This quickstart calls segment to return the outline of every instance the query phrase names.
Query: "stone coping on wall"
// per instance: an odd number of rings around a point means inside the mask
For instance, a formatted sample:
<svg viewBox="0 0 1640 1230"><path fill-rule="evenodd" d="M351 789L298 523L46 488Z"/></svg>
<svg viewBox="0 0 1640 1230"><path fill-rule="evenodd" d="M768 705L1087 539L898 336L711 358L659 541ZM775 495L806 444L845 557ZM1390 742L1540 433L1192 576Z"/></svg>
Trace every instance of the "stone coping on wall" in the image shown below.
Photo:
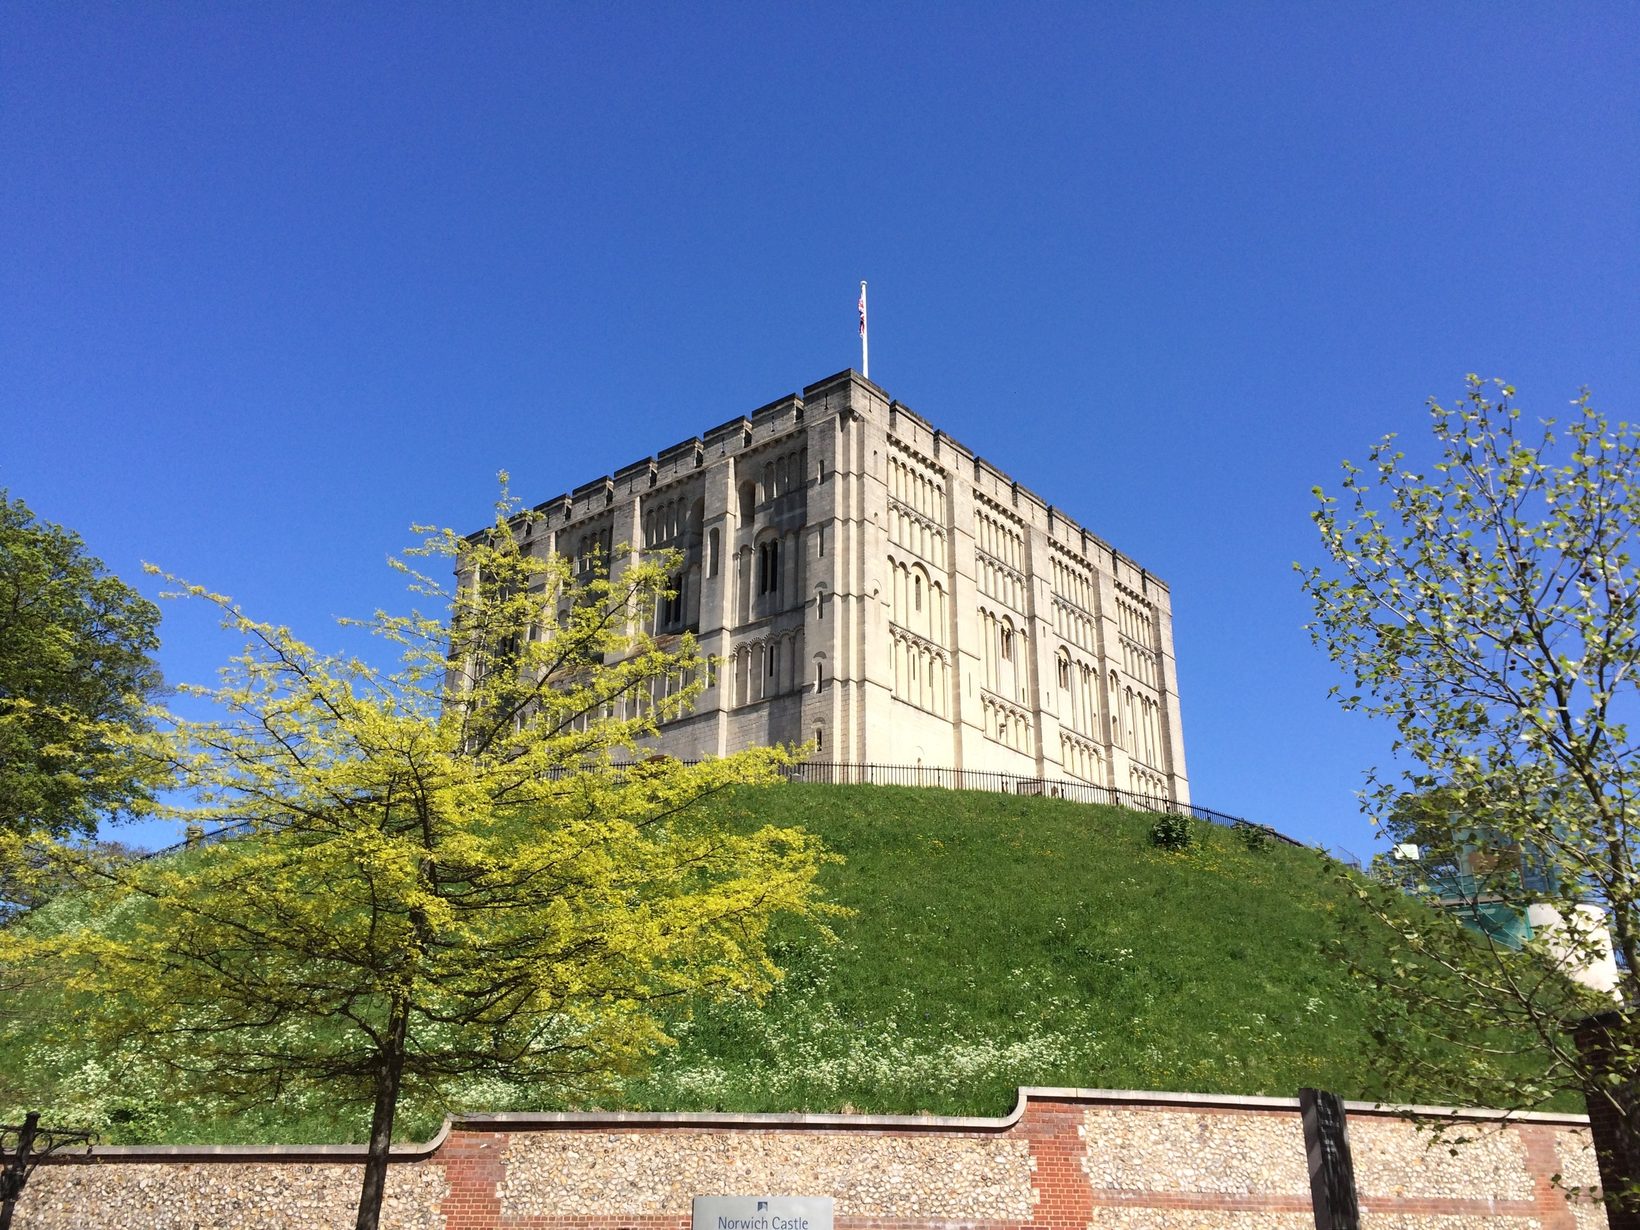
<svg viewBox="0 0 1640 1230"><path fill-rule="evenodd" d="M81 1149L56 1153L39 1160L44 1164L83 1164L87 1161L174 1162L244 1162L249 1161L358 1163L367 1156L368 1146L360 1144L306 1145L229 1145L181 1144L160 1145L91 1146ZM389 1162L413 1162L426 1160L441 1148L452 1131L462 1127L461 1116L448 1116L428 1141L393 1145L390 1150Z"/></svg>
<svg viewBox="0 0 1640 1230"><path fill-rule="evenodd" d="M1506 1123L1537 1124L1554 1127L1589 1128L1590 1120L1588 1114L1500 1110L1496 1109L1445 1107L1410 1104L1380 1103L1345 1100L1343 1104L1347 1113L1353 1115L1376 1115L1415 1119L1450 1119Z"/></svg>
<svg viewBox="0 0 1640 1230"><path fill-rule="evenodd" d="M1073 1102L1091 1105L1299 1112L1298 1098L1082 1088L1020 1086L1014 1108L1004 1116L966 1116L630 1111L516 1112L450 1115L429 1140L392 1146L390 1162L414 1162L428 1159L438 1151L453 1130L472 1132L527 1132L657 1127L723 1129L739 1128L879 1132L931 1132L1002 1133L1020 1123L1031 1101ZM272 1161L356 1163L368 1153L365 1145L182 1145L95 1146L42 1159L48 1163L83 1164L88 1161ZM1346 1113L1353 1115L1537 1124L1554 1127L1587 1128L1588 1115L1345 1101Z"/></svg>

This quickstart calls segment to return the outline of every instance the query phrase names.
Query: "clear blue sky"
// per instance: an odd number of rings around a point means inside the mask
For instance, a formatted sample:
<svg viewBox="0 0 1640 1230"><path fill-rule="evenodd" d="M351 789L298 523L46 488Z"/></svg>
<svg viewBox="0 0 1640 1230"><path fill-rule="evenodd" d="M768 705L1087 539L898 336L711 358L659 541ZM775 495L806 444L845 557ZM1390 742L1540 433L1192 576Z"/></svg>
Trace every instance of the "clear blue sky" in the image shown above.
<svg viewBox="0 0 1640 1230"><path fill-rule="evenodd" d="M1421 432L1424 398L1457 395L1465 371L1508 376L1529 408L1555 414L1583 383L1618 417L1640 405L1640 8L1628 4L1166 5L64 4L12 0L0 12L0 481L132 580L150 559L331 645L330 619L395 601L384 559L412 521L480 525L503 467L533 503L857 362L856 282L871 280L873 378L903 401L1172 583L1189 770L1196 801L1366 854L1372 839L1353 798L1365 767L1387 762L1388 732L1337 712L1290 563L1315 558L1309 491L1385 431ZM227 651L207 621L171 610L163 628L168 676L198 679Z"/></svg>

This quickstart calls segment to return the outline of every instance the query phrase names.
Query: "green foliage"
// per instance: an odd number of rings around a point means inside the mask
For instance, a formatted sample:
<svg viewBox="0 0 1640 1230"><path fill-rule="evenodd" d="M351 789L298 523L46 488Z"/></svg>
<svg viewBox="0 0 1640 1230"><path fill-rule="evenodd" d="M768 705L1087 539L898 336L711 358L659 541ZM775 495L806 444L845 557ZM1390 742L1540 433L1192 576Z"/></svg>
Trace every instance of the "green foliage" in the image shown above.
<svg viewBox="0 0 1640 1230"><path fill-rule="evenodd" d="M1316 852L1280 844L1252 854L1233 831L1202 824L1188 859L1158 850L1148 840L1153 816L1048 799L912 788L786 785L726 792L701 804L735 832L801 827L847 860L820 870L825 896L852 911L830 922L837 942L825 943L811 923L788 919L771 929L769 954L786 974L765 997L699 998L663 1009L662 1027L676 1042L599 1094L479 1077L448 1083L441 1099L407 1098L402 1136L425 1139L446 1109L474 1111L575 1108L1002 1113L1021 1084L1163 1089L1288 1096L1306 1084L1369 1100L1429 1102L1439 1082L1389 1076L1369 1055L1367 1029L1385 1014L1378 992L1351 979L1338 950L1387 964L1393 942L1383 931L1356 934L1354 893ZM109 1124L110 1139L133 1141L322 1141L363 1138L366 1120L315 1088L229 1118L220 1098L194 1092L182 1100L160 1072L99 1058L85 1046L49 980L27 999L56 1025L36 1048L30 1032L0 1032L0 1088L25 1081L29 1098L64 1121ZM1426 1039L1431 1068L1465 1068L1471 1059L1459 1048ZM1526 1038L1506 1037L1526 1067L1548 1064ZM1421 917L1421 906L1402 900L1402 913Z"/></svg>
<svg viewBox="0 0 1640 1230"><path fill-rule="evenodd" d="M1382 838L1393 845L1412 845L1418 848L1417 871L1426 876L1459 875L1463 843L1474 824L1470 817L1481 811L1485 804L1484 798L1470 802L1457 788L1442 786L1402 793L1392 801L1378 824Z"/></svg>
<svg viewBox="0 0 1640 1230"><path fill-rule="evenodd" d="M13 970L50 961L65 971L74 1026L102 1044L96 1062L129 1061L175 1098L199 1097L218 1109L302 1099L336 1108L373 1108L361 1227L373 1225L398 1101L432 1107L489 1079L581 1098L609 1088L667 1040L660 1013L672 1003L766 994L780 974L767 953L768 929L777 917L824 915L814 880L828 856L798 828L733 827L701 802L738 783L773 783L784 754L766 749L692 766L657 757L628 772L611 766L699 693L702 663L691 637L663 646L645 627L676 560L627 558L609 574L577 581L564 561L527 555L514 534L528 518L504 501L492 530L472 540L437 531L414 554L459 564L458 591L403 564L414 592L441 602L438 614L377 615L364 626L402 651L397 672L318 653L282 627L249 618L227 599L189 585L182 593L216 604L245 645L216 686L180 689L211 704L212 717L162 716L132 747L190 790L189 801L168 809L191 820L249 820L253 833L170 858L126 863L78 846L50 851L83 886L74 925L49 930L34 921L0 936L0 955Z"/></svg>
<svg viewBox="0 0 1640 1230"><path fill-rule="evenodd" d="M149 801L154 782L122 748L122 732L143 722L143 706L161 682L151 655L157 646L158 609L88 556L78 535L59 526L39 522L23 502L0 490L0 828L16 833L94 834L101 820Z"/></svg>
<svg viewBox="0 0 1640 1230"><path fill-rule="evenodd" d="M1365 988L1386 988L1365 1023L1374 1062L1380 1065L1388 1083L1428 1089L1442 1105L1495 1106L1504 1092L1517 1107L1580 1107L1582 1089L1568 1087L1563 1068L1578 1061L1563 1028L1539 1029L1521 1012L1478 1013L1476 1003L1525 1001L1546 1021L1574 1023L1609 1004L1567 979L1555 963L1495 943L1463 923L1453 910L1408 911L1404 895L1393 885L1351 878L1347 884L1363 907L1344 916L1334 953Z"/></svg>
<svg viewBox="0 0 1640 1230"><path fill-rule="evenodd" d="M1150 826L1150 840L1155 847L1170 851L1185 851L1195 844L1192 820L1188 815L1170 813L1158 816Z"/></svg>
<svg viewBox="0 0 1640 1230"><path fill-rule="evenodd" d="M1617 993L1626 1006L1640 1003L1640 879L1636 873L1640 754L1630 731L1640 696L1640 574L1633 551L1640 514L1640 430L1602 417L1583 394L1563 425L1524 421L1508 386L1470 376L1465 399L1455 407L1429 406L1435 459L1420 469L1387 438L1374 448L1364 469L1345 464L1342 502L1317 490L1325 566L1301 571L1317 615L1311 633L1351 681L1338 695L1345 707L1391 720L1406 771L1397 779L1370 778L1367 804L1394 839L1428 846L1430 895L1450 898L1457 882L1460 906L1523 911L1535 903L1553 908L1561 921L1541 931L1521 957L1430 918L1426 925L1401 926L1396 962L1368 972L1404 1020L1384 1037L1391 1063L1416 1067L1418 1049L1403 1042L1432 1032L1472 1051L1473 1070L1441 1095L1524 1109L1560 1091L1608 1097L1631 1124L1640 1124L1640 1097L1631 1077L1616 1096L1570 1042L1577 1019L1614 1001L1568 990L1565 972L1610 963L1606 926L1617 952ZM1493 1065L1489 1029L1535 1033L1552 1066L1529 1081ZM1618 1009L1625 1054L1640 1046L1640 1018ZM1432 989L1430 979L1467 988L1457 997Z"/></svg>
<svg viewBox="0 0 1640 1230"><path fill-rule="evenodd" d="M1269 849L1274 841L1269 830L1259 825L1247 823L1238 823L1232 830L1244 847L1250 852L1256 853Z"/></svg>
<svg viewBox="0 0 1640 1230"><path fill-rule="evenodd" d="M1200 825L1193 855L1184 860L1150 843L1151 815L1054 800L907 788L790 786L768 804L820 836L847 861L826 873L829 895L855 913L836 924L837 946L794 945L781 961L789 976L758 1011L729 1003L699 1011L687 1032L629 1092L622 1105L696 1109L1002 1113L1021 1084L1287 1094L1308 1083L1371 1098L1398 1096L1358 1059L1372 999L1322 953L1348 900L1314 851L1284 846L1252 858L1229 830Z"/></svg>

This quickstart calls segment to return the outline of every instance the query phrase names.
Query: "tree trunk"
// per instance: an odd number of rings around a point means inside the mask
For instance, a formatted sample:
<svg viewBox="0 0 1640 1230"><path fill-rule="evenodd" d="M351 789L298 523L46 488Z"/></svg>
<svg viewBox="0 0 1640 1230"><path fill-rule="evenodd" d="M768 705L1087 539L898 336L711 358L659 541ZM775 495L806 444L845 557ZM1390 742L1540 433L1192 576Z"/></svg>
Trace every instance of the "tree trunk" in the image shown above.
<svg viewBox="0 0 1640 1230"><path fill-rule="evenodd" d="M391 1007L385 1048L376 1074L374 1107L366 1162L355 1230L377 1230L384 1193L396 1106L405 1055L409 1007L407 999L395 998Z"/></svg>
<svg viewBox="0 0 1640 1230"><path fill-rule="evenodd" d="M1611 1012L1582 1021L1576 1033L1577 1044L1587 1066L1587 1104L1610 1230L1640 1230L1640 1073L1636 1069L1636 1047L1630 1039L1634 1025L1623 1012Z"/></svg>

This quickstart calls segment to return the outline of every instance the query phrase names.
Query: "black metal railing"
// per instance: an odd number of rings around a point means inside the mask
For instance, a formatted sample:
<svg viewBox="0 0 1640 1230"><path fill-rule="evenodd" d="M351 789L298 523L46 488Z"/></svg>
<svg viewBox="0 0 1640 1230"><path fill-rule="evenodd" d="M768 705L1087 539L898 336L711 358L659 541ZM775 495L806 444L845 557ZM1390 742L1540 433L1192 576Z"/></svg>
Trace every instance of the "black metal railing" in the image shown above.
<svg viewBox="0 0 1640 1230"><path fill-rule="evenodd" d="M1209 808L1067 778L1040 777L995 771L944 768L916 765L855 764L807 761L792 765L783 771L788 780L829 784L862 784L912 786L1062 798L1087 804L1104 805L1137 810L1186 815L1229 827L1256 827L1294 845L1303 844L1241 818Z"/></svg>
<svg viewBox="0 0 1640 1230"><path fill-rule="evenodd" d="M791 782L842 785L860 784L978 791L1065 799L1080 803L1187 816L1226 827L1255 829L1294 847L1306 845L1265 825L1210 808L1071 779L1030 776L1003 772L910 765L860 764L811 760L794 763L780 770L784 778ZM276 822L249 819L226 823L208 831L192 825L186 840L141 856L150 859L199 845L217 842ZM640 767L653 761L637 761L613 766L618 772ZM566 767L550 771L553 778L568 777L579 770ZM683 760L684 764L700 763L695 760Z"/></svg>
<svg viewBox="0 0 1640 1230"><path fill-rule="evenodd" d="M272 826L271 822L258 819L244 819L226 822L208 831L202 825L191 824L186 827L187 836L180 842L135 856L139 861L157 858L201 845L213 844L241 834Z"/></svg>

